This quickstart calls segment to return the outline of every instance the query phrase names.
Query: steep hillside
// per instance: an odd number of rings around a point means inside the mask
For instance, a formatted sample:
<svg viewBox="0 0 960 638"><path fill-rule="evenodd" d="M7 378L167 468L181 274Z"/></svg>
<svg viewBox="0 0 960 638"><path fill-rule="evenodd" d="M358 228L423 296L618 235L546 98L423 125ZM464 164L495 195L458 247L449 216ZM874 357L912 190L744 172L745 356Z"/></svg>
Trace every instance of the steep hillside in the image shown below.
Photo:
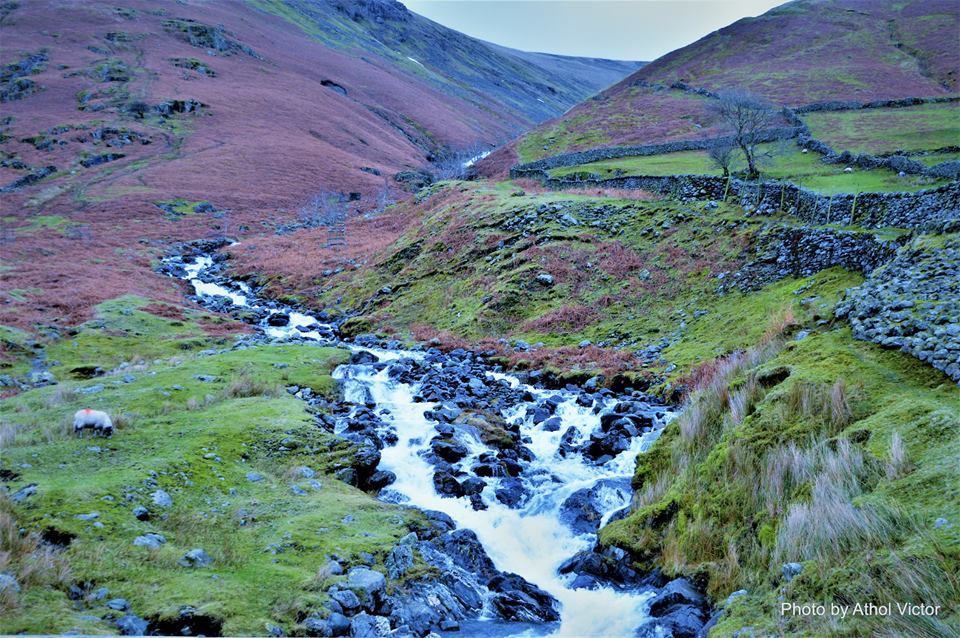
<svg viewBox="0 0 960 638"><path fill-rule="evenodd" d="M721 90L745 88L780 105L794 107L819 102L844 100L861 101L949 95L958 92L960 12L950 0L884 3L861 0L793 0L758 17L742 19L695 42L655 60L621 82L520 139L487 159L486 171L502 170L507 164L598 146L652 143L709 136L716 124L704 107L709 99L691 89Z"/></svg>
<svg viewBox="0 0 960 638"><path fill-rule="evenodd" d="M395 0L250 0L250 4L265 11L285 18L332 48L374 53L441 90L484 108L496 102L511 115L532 122L538 122L566 109L597 89L612 85L637 68L637 63L598 59L578 58L523 52L483 42L442 26L412 12Z"/></svg>
<svg viewBox="0 0 960 638"><path fill-rule="evenodd" d="M25 326L65 319L62 304L71 289L92 295L77 304L87 309L105 298L103 290L164 293L139 261L120 278L96 264L98 254L115 254L161 238L187 238L227 232L274 232L274 223L290 222L306 198L323 190L351 193L351 208L369 209L401 196L406 186L394 176L432 168L431 161L493 144L567 107L633 69L635 65L604 61L539 59L476 41L415 15L396 2L188 2L161 4L139 0L123 3L47 0L3 3L0 93L0 186L8 203L3 212L6 289L24 292L4 297L0 311ZM596 77L584 71L596 65ZM41 242L46 253L36 259Z"/></svg>

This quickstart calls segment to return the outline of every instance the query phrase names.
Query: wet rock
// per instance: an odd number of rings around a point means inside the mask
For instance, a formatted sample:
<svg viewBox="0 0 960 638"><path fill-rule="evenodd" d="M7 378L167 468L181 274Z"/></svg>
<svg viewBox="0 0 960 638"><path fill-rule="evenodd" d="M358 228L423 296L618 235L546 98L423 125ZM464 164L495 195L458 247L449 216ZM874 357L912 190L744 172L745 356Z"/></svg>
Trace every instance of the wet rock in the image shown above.
<svg viewBox="0 0 960 638"><path fill-rule="evenodd" d="M453 564L476 576L484 582L489 581L497 572L492 561L489 557L472 530L466 529L459 529L444 534L432 541L434 547L452 559Z"/></svg>
<svg viewBox="0 0 960 638"><path fill-rule="evenodd" d="M688 605L702 607L706 604L706 599L686 578L679 578L669 582L651 601L649 605L649 613L657 617L661 616L677 605Z"/></svg>
<svg viewBox="0 0 960 638"><path fill-rule="evenodd" d="M120 598L116 598L108 601L105 605L110 609L118 611L126 611L130 609L130 603L126 599Z"/></svg>
<svg viewBox="0 0 960 638"><path fill-rule="evenodd" d="M630 438L616 432L612 432L608 434L598 433L592 434L590 440L582 446L581 450L584 457L598 464L602 464L630 448Z"/></svg>
<svg viewBox="0 0 960 638"><path fill-rule="evenodd" d="M357 472L360 477L370 476L375 470L381 459L380 451L374 445L366 445L359 448L354 454L352 458L352 466Z"/></svg>
<svg viewBox="0 0 960 638"><path fill-rule="evenodd" d="M379 358L371 352L364 350L355 352L351 355L350 362L353 365L370 365L378 362Z"/></svg>
<svg viewBox="0 0 960 638"><path fill-rule="evenodd" d="M350 634L351 638L382 638L386 636L390 633L390 623L387 617L369 615L365 612L362 612L351 619Z"/></svg>
<svg viewBox="0 0 960 638"><path fill-rule="evenodd" d="M470 494L469 498L472 508L476 511L480 511L487 510L488 506L480 494Z"/></svg>
<svg viewBox="0 0 960 638"><path fill-rule="evenodd" d="M37 484L31 483L12 494L10 498L14 503L22 503L37 492Z"/></svg>
<svg viewBox="0 0 960 638"><path fill-rule="evenodd" d="M488 582L488 587L497 593L490 599L491 606L497 615L505 620L524 622L554 622L560 619L557 601L548 593L515 574L503 573L495 576Z"/></svg>
<svg viewBox="0 0 960 638"><path fill-rule="evenodd" d="M269 315L266 320L267 325L274 327L283 327L288 325L290 321L290 317L288 313L278 312Z"/></svg>
<svg viewBox="0 0 960 638"><path fill-rule="evenodd" d="M177 563L184 567L199 568L205 567L213 563L213 558L206 552L203 549L198 548L188 551Z"/></svg>
<svg viewBox="0 0 960 638"><path fill-rule="evenodd" d="M495 491L495 495L498 501L511 508L516 508L522 504L526 500L529 495L520 480L512 477L503 480L500 487Z"/></svg>
<svg viewBox="0 0 960 638"><path fill-rule="evenodd" d="M336 479L353 486L358 486L359 480L356 470L352 468L343 468L336 471L334 475Z"/></svg>
<svg viewBox="0 0 960 638"><path fill-rule="evenodd" d="M649 603L649 614L655 618L654 622L641 628L638 636L654 636L657 628L668 632L677 638L696 638L710 617L710 611L706 599L690 582L682 577L669 582L663 588Z"/></svg>
<svg viewBox="0 0 960 638"><path fill-rule="evenodd" d="M328 638L334 636L333 629L328 619L313 616L309 616L303 620L302 624L304 632L306 636Z"/></svg>
<svg viewBox="0 0 960 638"><path fill-rule="evenodd" d="M141 636L146 635L148 627L147 621L133 614L129 614L116 620L115 623L121 635L134 636Z"/></svg>
<svg viewBox="0 0 960 638"><path fill-rule="evenodd" d="M454 619L446 618L441 621L437 626L443 631L460 631L460 623Z"/></svg>
<svg viewBox="0 0 960 638"><path fill-rule="evenodd" d="M133 545L138 546L146 547L150 549L158 549L167 542L163 535L155 533L148 533L137 537L133 540Z"/></svg>
<svg viewBox="0 0 960 638"><path fill-rule="evenodd" d="M630 489L628 481L602 480L592 487L574 492L561 506L559 514L561 520L575 532L581 534L596 533L603 515L604 503L605 499L616 498L622 501L628 501L630 496Z"/></svg>
<svg viewBox="0 0 960 638"><path fill-rule="evenodd" d="M803 568L802 564L793 562L782 565L781 570L782 576L786 582L790 582L791 580L802 572Z"/></svg>
<svg viewBox="0 0 960 638"><path fill-rule="evenodd" d="M675 608L668 613L655 619L650 623L643 625L636 634L636 638L659 638L666 635L676 638L699 638L705 625L705 620L702 613L694 607L683 606Z"/></svg>
<svg viewBox="0 0 960 638"><path fill-rule="evenodd" d="M559 431L562 424L562 419L558 416L552 416L543 422L541 426L544 431L552 432Z"/></svg>
<svg viewBox="0 0 960 638"><path fill-rule="evenodd" d="M165 491L163 489L154 491L151 495L153 502L158 506L164 508L170 508L173 504L172 497Z"/></svg>
<svg viewBox="0 0 960 638"><path fill-rule="evenodd" d="M414 556L412 548L408 545L401 544L394 547L388 555L385 561L388 576L393 580L399 579L413 566L414 560Z"/></svg>
<svg viewBox="0 0 960 638"><path fill-rule="evenodd" d="M97 601L101 600L105 598L109 595L110 591L107 587L101 587L91 592L87 597L87 601Z"/></svg>
<svg viewBox="0 0 960 638"><path fill-rule="evenodd" d="M352 591L348 589L346 590L339 590L333 591L330 595L331 599L337 602L346 613L351 615L361 608L362 604L357 595Z"/></svg>
<svg viewBox="0 0 960 638"><path fill-rule="evenodd" d="M365 485L369 490L378 491L388 486L396 481L396 475L391 471L376 470L366 481Z"/></svg>
<svg viewBox="0 0 960 638"><path fill-rule="evenodd" d="M380 601L385 593L386 585L385 575L380 572L364 567L354 567L348 572L348 576L345 586L350 589L358 593L363 599L364 605L371 605L367 608L371 610L373 605Z"/></svg>
<svg viewBox="0 0 960 638"><path fill-rule="evenodd" d="M558 447L558 454L563 457L576 453L577 447L576 443L579 436L579 432L576 427L570 426L561 437L560 443Z"/></svg>
<svg viewBox="0 0 960 638"><path fill-rule="evenodd" d="M561 521L577 534L597 533L602 515L598 509L595 501L591 496L589 489L583 489L574 493L562 504L559 514Z"/></svg>
<svg viewBox="0 0 960 638"><path fill-rule="evenodd" d="M333 612L328 616L327 621L332 636L345 636L350 633L351 625L350 619L338 612Z"/></svg>
<svg viewBox="0 0 960 638"><path fill-rule="evenodd" d="M431 444L434 453L441 458L451 463L457 462L467 456L468 450L464 445L454 440L440 439L432 439Z"/></svg>
<svg viewBox="0 0 960 638"><path fill-rule="evenodd" d="M442 470L434 473L433 480L434 486L437 493L444 497L449 497L458 498L464 495L464 491L462 486L459 481L455 478L451 472Z"/></svg>
<svg viewBox="0 0 960 638"><path fill-rule="evenodd" d="M635 589L641 587L661 587L667 580L656 570L648 575L642 575L632 568L629 558L623 550L615 547L609 547L599 551L583 551L563 562L558 569L559 574L578 574L572 588L577 589L581 588L592 589L602 586L608 586L619 589Z"/></svg>
<svg viewBox="0 0 960 638"><path fill-rule="evenodd" d="M462 410L454 405L445 405L442 406L433 410L426 411L424 415L426 418L437 421L441 423L450 423L454 421L462 414Z"/></svg>
<svg viewBox="0 0 960 638"><path fill-rule="evenodd" d="M473 477L469 477L461 483L464 494L469 496L481 493L488 483L479 478Z"/></svg>
<svg viewBox="0 0 960 638"><path fill-rule="evenodd" d="M431 531L440 534L456 529L456 524L450 516L442 512L434 510L425 510L421 513L427 518L432 528Z"/></svg>

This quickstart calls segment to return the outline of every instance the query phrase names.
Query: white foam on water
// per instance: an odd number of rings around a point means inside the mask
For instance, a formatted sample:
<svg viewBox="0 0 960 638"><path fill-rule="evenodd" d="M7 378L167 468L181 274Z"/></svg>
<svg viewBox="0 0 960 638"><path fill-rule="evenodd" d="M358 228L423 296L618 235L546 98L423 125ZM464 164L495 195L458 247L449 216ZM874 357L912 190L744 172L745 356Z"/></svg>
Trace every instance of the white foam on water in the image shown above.
<svg viewBox="0 0 960 638"><path fill-rule="evenodd" d="M571 590L568 585L573 576L560 576L556 570L564 560L594 545L595 536L575 533L559 519L560 506L573 492L602 483L599 500L605 518L629 503L629 490L605 486L612 478L623 483L630 478L637 453L647 448L657 436L657 430L634 439L631 448L602 466L589 465L578 453L562 458L557 452L561 436L571 425L585 438L599 426L599 417L589 408L577 405L573 394L529 388L536 398L559 394L565 398L556 411L563 424L557 432L547 432L533 424L526 414L526 403L508 412L508 419L523 419L520 432L533 440L527 446L536 457L523 471L530 488L533 496L519 509L510 509L495 498L495 479L484 478L489 484L482 493L489 509L475 512L466 498L443 498L435 491L433 480L434 467L423 458L430 449L429 440L436 434L433 423L423 415L435 404L414 402L417 387L390 380L387 370L376 371L370 366L353 366L348 376L341 371L336 375L345 381L347 396L359 396L358 386L367 386L379 409L389 411L382 417L396 428L397 444L383 449L380 468L394 472L398 479L388 489L412 506L447 513L460 527L473 530L499 570L516 573L553 595L562 604L560 625L554 636L629 636L646 620L645 603L654 593L622 592L607 588ZM478 442L460 438L473 455L490 450ZM492 379L505 380L516 388L521 382L509 375L491 374Z"/></svg>

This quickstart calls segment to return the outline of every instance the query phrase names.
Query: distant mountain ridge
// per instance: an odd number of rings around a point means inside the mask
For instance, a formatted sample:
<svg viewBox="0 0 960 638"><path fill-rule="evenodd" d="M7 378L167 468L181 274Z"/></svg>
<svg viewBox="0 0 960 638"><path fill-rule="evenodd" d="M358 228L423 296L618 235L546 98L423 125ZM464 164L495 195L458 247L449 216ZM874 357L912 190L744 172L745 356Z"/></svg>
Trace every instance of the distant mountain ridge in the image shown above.
<svg viewBox="0 0 960 638"><path fill-rule="evenodd" d="M247 0L252 6L285 18L331 47L343 50L356 49L380 55L405 70L419 74L441 90L480 105L488 103L491 98L506 107L511 115L536 122L553 116L597 90L613 84L637 68L639 63L592 58L584 58L524 52L479 40L443 26L411 11L397 0Z"/></svg>

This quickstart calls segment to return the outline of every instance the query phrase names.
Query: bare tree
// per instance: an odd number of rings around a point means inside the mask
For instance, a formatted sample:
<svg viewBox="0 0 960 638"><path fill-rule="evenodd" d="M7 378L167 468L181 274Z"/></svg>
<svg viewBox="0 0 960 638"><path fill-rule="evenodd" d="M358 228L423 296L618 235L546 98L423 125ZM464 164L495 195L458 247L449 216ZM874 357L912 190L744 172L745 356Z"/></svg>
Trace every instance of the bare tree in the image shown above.
<svg viewBox="0 0 960 638"><path fill-rule="evenodd" d="M311 197L299 210L299 216L302 223L307 227L314 227L333 224L345 216L347 198L341 193L336 193L328 191L323 191Z"/></svg>
<svg viewBox="0 0 960 638"><path fill-rule="evenodd" d="M776 111L770 103L744 90L739 89L723 92L711 107L713 111L731 132L733 142L742 152L746 161L749 177L755 178L759 175L756 159L756 147L760 138L759 134L775 119Z"/></svg>
<svg viewBox="0 0 960 638"><path fill-rule="evenodd" d="M726 177L730 175L730 170L737 147L727 138L719 138L711 143L708 148L708 155L712 162L723 171L723 176Z"/></svg>

